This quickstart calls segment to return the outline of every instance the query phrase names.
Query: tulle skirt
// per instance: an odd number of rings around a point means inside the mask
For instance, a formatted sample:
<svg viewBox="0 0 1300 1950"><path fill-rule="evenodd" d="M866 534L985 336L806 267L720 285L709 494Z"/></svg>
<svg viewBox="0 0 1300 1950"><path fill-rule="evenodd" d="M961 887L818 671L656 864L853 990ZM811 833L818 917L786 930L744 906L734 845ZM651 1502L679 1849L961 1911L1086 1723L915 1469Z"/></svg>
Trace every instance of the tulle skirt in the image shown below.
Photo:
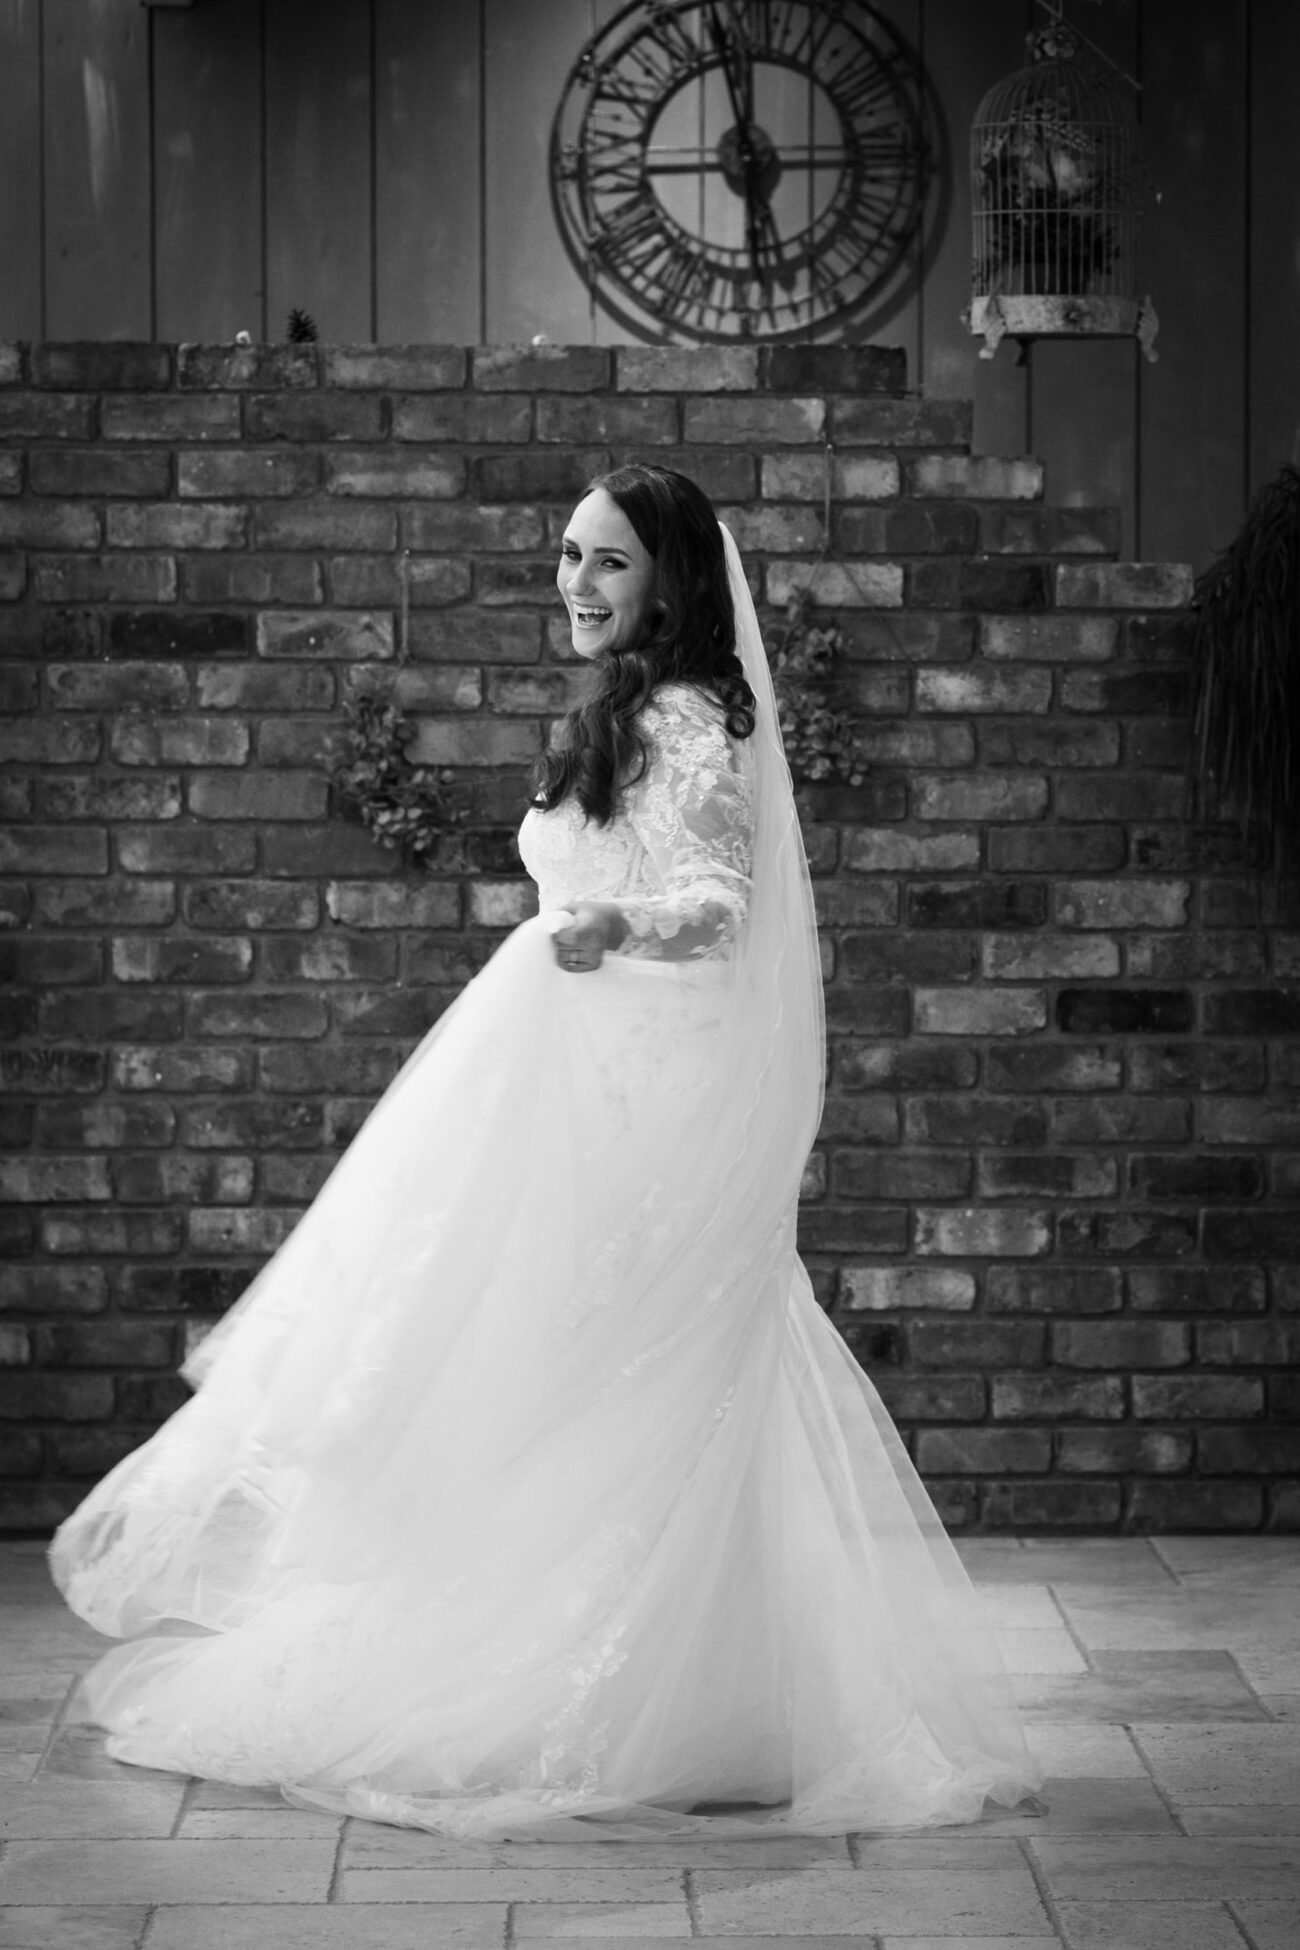
<svg viewBox="0 0 1300 1950"><path fill-rule="evenodd" d="M793 1196L744 1178L748 1154L726 1112L726 965L606 962L594 976L560 975L543 920L519 928L416 1051L289 1240L191 1363L195 1397L95 1489L55 1537L51 1562L70 1605L99 1630L124 1638L87 1676L82 1703L119 1760L235 1782L276 1785L294 1802L464 1836L626 1835L702 1824L727 1833L828 1832L974 1820L988 1797L1014 1804L1037 1780L976 1599L879 1399L819 1310L795 1251Z"/></svg>

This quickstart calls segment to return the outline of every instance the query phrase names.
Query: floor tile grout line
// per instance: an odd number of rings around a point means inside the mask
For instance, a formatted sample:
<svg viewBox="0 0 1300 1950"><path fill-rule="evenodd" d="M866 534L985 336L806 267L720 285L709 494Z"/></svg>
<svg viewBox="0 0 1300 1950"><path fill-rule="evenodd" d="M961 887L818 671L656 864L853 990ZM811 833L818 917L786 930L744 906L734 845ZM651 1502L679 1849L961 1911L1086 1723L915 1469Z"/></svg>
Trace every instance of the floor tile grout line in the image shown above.
<svg viewBox="0 0 1300 1950"><path fill-rule="evenodd" d="M325 1900L326 1905L337 1905L343 1874L343 1858L351 1817L345 1816L340 1822L335 1844L333 1863Z"/></svg>
<svg viewBox="0 0 1300 1950"><path fill-rule="evenodd" d="M1050 1891L1045 1874L1035 1856L1032 1839L1020 1838L1019 1845L1022 1857L1028 1869L1050 1924L1063 1950L1068 1950L1067 1940L1056 1902Z"/></svg>
<svg viewBox="0 0 1300 1950"><path fill-rule="evenodd" d="M1181 1590L1186 1590L1183 1579L1175 1570L1161 1549L1159 1539L1153 1536L1148 1536L1145 1541L1169 1579Z"/></svg>
<svg viewBox="0 0 1300 1950"><path fill-rule="evenodd" d="M81 1680L79 1672L69 1682L31 1775L31 1781L37 1780L41 1775L58 1737L67 1723L66 1716Z"/></svg>
<svg viewBox="0 0 1300 1950"><path fill-rule="evenodd" d="M1091 1651L1083 1642L1071 1621L1065 1608L1065 1604L1053 1583L1049 1583L1046 1588L1068 1635L1083 1659L1088 1672L1096 1673Z"/></svg>
<svg viewBox="0 0 1300 1950"><path fill-rule="evenodd" d="M168 1839L173 1840L180 1839L180 1830L190 1810L190 1802L198 1787L198 1780L194 1777L187 1777L184 1782L181 1796Z"/></svg>
<svg viewBox="0 0 1300 1950"><path fill-rule="evenodd" d="M704 1936L702 1920L699 1910L698 1896L694 1886L692 1871L688 1866L682 1870L682 1891L686 1904L692 1939Z"/></svg>
<svg viewBox="0 0 1300 1950"><path fill-rule="evenodd" d="M1234 1898L1223 1898L1223 1905L1244 1941L1249 1946L1249 1950L1259 1950L1258 1942L1243 1919L1237 1912Z"/></svg>
<svg viewBox="0 0 1300 1950"><path fill-rule="evenodd" d="M161 1905L147 1903L144 1923L135 1946L135 1950L147 1950L148 1945Z"/></svg>

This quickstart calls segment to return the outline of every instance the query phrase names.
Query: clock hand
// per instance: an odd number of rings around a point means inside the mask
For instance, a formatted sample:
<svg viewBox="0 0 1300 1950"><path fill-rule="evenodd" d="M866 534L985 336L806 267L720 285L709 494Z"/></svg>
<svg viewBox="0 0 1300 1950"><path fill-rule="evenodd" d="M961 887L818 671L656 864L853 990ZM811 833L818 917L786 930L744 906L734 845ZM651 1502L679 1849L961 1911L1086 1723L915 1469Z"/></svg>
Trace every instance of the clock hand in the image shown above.
<svg viewBox="0 0 1300 1950"><path fill-rule="evenodd" d="M733 114L736 118L739 156L744 176L744 196L746 216L746 240L754 279L766 289L768 281L762 261L761 218L765 212L770 220L767 202L758 185L759 165L752 138L753 86L753 60L742 57L742 83L739 87L733 70L731 41L721 22L716 4L709 8L710 34L721 62Z"/></svg>

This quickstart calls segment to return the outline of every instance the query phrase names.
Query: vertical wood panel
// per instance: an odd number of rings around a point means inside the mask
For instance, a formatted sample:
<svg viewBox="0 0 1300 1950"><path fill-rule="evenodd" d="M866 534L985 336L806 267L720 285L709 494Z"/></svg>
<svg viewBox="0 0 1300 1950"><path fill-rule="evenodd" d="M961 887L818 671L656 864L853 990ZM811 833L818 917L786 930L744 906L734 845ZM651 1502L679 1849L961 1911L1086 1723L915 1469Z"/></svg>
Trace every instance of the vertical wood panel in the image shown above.
<svg viewBox="0 0 1300 1950"><path fill-rule="evenodd" d="M357 0L268 0L266 11L266 169L268 338L282 338L289 309L298 306L311 312L323 340L364 341L373 338L371 210L371 9Z"/></svg>
<svg viewBox="0 0 1300 1950"><path fill-rule="evenodd" d="M1147 167L1162 199L1145 226L1144 281L1161 321L1157 365L1139 361L1140 457L1138 553L1156 560L1184 557L1199 568L1230 539L1241 518L1243 489L1246 236L1241 214L1246 205L1246 23L1244 11L1213 0L1145 0L1143 23L1143 143ZM1294 369L1298 341L1289 348Z"/></svg>
<svg viewBox="0 0 1300 1950"><path fill-rule="evenodd" d="M1027 447L1026 372L1016 363L1014 347L1004 345L993 362L978 359L979 342L968 334L960 319L969 299L971 269L970 130L976 108L988 89L1024 63L1028 11L1026 0L984 0L978 9L965 0L925 0L924 59L947 121L953 173L953 200L945 230L925 284L922 351L917 380L931 396L974 399L974 444L979 451L995 454L1021 454Z"/></svg>
<svg viewBox="0 0 1300 1950"><path fill-rule="evenodd" d="M431 5L429 0L376 0L376 235L378 334L380 341L473 343L480 338L480 12L478 0L461 0L456 6Z"/></svg>
<svg viewBox="0 0 1300 1950"><path fill-rule="evenodd" d="M51 338L148 338L152 330L149 146L148 13L133 0L45 0L44 145L46 196L46 331Z"/></svg>
<svg viewBox="0 0 1300 1950"><path fill-rule="evenodd" d="M593 312L588 293L563 247L550 204L548 169L550 130L568 70L594 25L591 0L548 0L543 8L533 0L481 0L485 10L485 337L488 343L525 343L539 333L555 343L587 343L593 339Z"/></svg>
<svg viewBox="0 0 1300 1950"><path fill-rule="evenodd" d="M1251 175L1248 480L1252 492L1270 478L1293 453L1293 444L1300 435L1300 146L1297 142L1297 86L1300 81L1300 9L1293 0L1252 0L1251 94L1252 126Z"/></svg>
<svg viewBox="0 0 1300 1950"><path fill-rule="evenodd" d="M1102 505L1119 507L1123 520L1122 553L1132 555L1136 527L1137 389L1135 341L1050 341L1036 341L1029 358L1030 444L1044 463L1047 501L1059 505ZM1136 76L1139 57L1138 0L1110 0L1104 9L1091 10L1079 23L1087 34L1129 73Z"/></svg>
<svg viewBox="0 0 1300 1950"><path fill-rule="evenodd" d="M35 338L41 336L40 241L40 0L0 0L0 267L0 339Z"/></svg>
<svg viewBox="0 0 1300 1950"><path fill-rule="evenodd" d="M157 12L153 27L156 309L156 331L163 340L228 340L244 328L260 339L268 330L263 286L262 189L263 185L261 0L223 0L222 6Z"/></svg>
<svg viewBox="0 0 1300 1950"><path fill-rule="evenodd" d="M859 343L874 343L904 348L910 385L916 385L921 358L921 307L919 291L923 238L918 235L905 261L883 292L846 326L823 328L814 335L821 339L846 338ZM907 46L915 52L920 46L922 0L872 0L873 7L897 29Z"/></svg>

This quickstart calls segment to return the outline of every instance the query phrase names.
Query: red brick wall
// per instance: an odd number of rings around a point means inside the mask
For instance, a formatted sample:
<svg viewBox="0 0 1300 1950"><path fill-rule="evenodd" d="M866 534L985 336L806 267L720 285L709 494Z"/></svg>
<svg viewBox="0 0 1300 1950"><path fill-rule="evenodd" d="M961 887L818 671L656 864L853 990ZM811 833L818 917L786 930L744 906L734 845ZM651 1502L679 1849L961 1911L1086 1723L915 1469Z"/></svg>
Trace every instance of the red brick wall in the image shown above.
<svg viewBox="0 0 1300 1950"><path fill-rule="evenodd" d="M42 1527L184 1394L173 1374L185 1337L219 1313L281 1238L411 1044L530 903L512 843L528 764L571 685L552 577L556 528L591 473L626 455L660 456L693 472L727 515L771 603L809 577L846 627L872 770L865 788L808 788L802 799L825 931L832 1058L826 1123L808 1174L803 1243L824 1299L885 1392L950 1520L983 1527L1290 1527L1300 1515L1300 1395L1289 1369L1300 1334L1300 902L1248 879L1240 839L1185 817L1185 570L1116 564L1110 511L1046 506L1035 461L969 457L969 410L904 394L899 355L852 347L674 350L100 346L0 348L0 675L5 712L0 886L5 1162L0 1168L0 1525ZM320 756L356 677L397 657L399 693L422 718L421 750L469 786L473 812L424 876L405 875L358 830L332 818ZM827 439L833 442L832 560L821 565Z"/></svg>

